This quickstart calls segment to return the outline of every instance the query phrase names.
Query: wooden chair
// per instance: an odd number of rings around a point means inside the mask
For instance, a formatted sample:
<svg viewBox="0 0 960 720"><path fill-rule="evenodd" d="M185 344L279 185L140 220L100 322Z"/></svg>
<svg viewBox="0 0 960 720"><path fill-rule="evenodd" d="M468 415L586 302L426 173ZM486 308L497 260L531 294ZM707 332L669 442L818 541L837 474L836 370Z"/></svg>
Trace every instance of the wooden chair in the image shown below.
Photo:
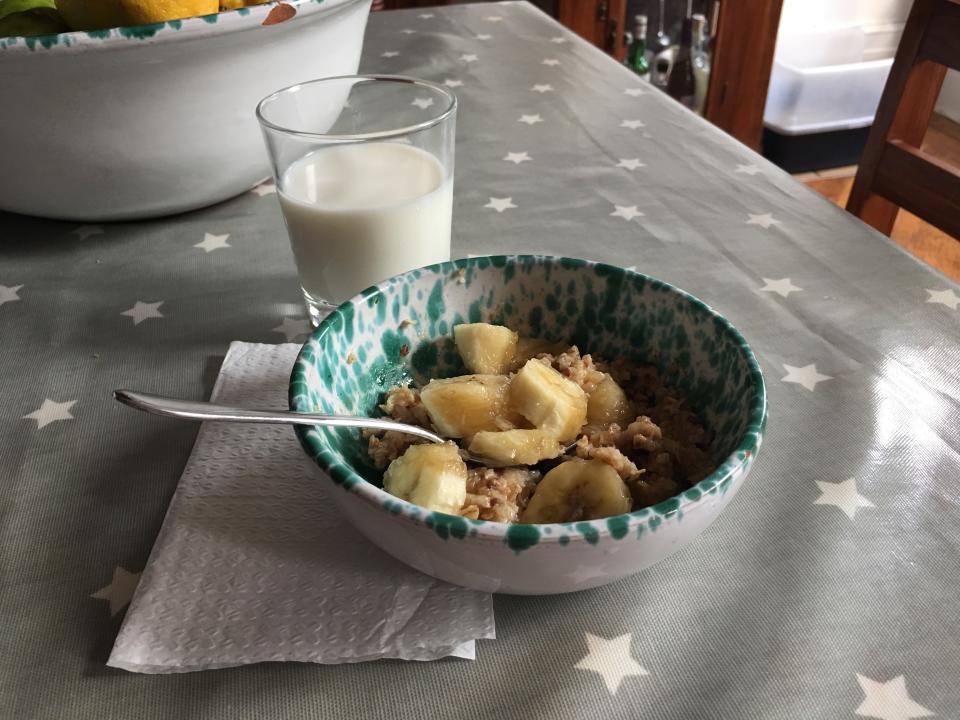
<svg viewBox="0 0 960 720"><path fill-rule="evenodd" d="M936 103L947 68L960 69L960 0L915 0L903 33L854 182L846 209L885 234L890 235L899 208L904 208L960 240L960 169L919 149Z"/></svg>

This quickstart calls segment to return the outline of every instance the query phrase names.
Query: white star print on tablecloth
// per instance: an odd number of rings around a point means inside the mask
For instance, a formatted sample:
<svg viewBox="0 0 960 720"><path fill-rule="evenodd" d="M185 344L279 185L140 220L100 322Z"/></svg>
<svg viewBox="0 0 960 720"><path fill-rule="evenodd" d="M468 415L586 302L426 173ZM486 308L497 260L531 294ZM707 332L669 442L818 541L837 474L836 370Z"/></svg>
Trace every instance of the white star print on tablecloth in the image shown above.
<svg viewBox="0 0 960 720"><path fill-rule="evenodd" d="M165 301L160 301L152 303L145 303L138 300L133 307L119 314L131 317L135 326L148 319L166 317L159 312L159 308Z"/></svg>
<svg viewBox="0 0 960 720"><path fill-rule="evenodd" d="M281 324L279 326L272 328L272 332L282 333L289 343L311 333L313 328L308 318L297 319L288 317L283 317Z"/></svg>
<svg viewBox="0 0 960 720"><path fill-rule="evenodd" d="M540 93L551 92L555 89L549 84L536 84L531 87L532 91Z"/></svg>
<svg viewBox="0 0 960 720"><path fill-rule="evenodd" d="M430 19L434 17L434 13L422 13L418 15L419 18L424 19Z"/></svg>
<svg viewBox="0 0 960 720"><path fill-rule="evenodd" d="M906 687L904 675L900 675L886 682L875 681L858 673L856 677L865 696L863 701L854 711L857 715L885 720L911 720L918 718L933 716L933 712L914 701L910 696Z"/></svg>
<svg viewBox="0 0 960 720"><path fill-rule="evenodd" d="M624 679L631 676L644 676L650 674L631 655L630 647L632 635L628 633L609 640L589 633L585 633L589 653L573 667L597 673L602 677L605 685L611 694L616 694Z"/></svg>
<svg viewBox="0 0 960 720"><path fill-rule="evenodd" d="M522 152L509 152L503 159L503 160L519 164L526 161L531 161L532 159L526 151Z"/></svg>
<svg viewBox="0 0 960 720"><path fill-rule="evenodd" d="M518 122L524 123L530 125L538 123L543 122L542 118L539 114L527 115L525 114L518 118Z"/></svg>
<svg viewBox="0 0 960 720"><path fill-rule="evenodd" d="M626 119L621 122L620 127L631 129L638 129L645 126L643 122L639 120L631 119Z"/></svg>
<svg viewBox="0 0 960 720"><path fill-rule="evenodd" d="M463 86L464 82L458 79L449 78L444 80L444 85L451 88L459 87Z"/></svg>
<svg viewBox="0 0 960 720"><path fill-rule="evenodd" d="M854 519L857 507L876 507L871 501L857 491L855 477L841 482L831 482L815 481L821 493L819 497L814 500L814 505L832 505L844 512L850 519Z"/></svg>
<svg viewBox="0 0 960 720"><path fill-rule="evenodd" d="M203 241L194 245L194 247L202 249L208 254L214 250L232 247L227 241L229 234L220 235L216 235L209 233L205 233Z"/></svg>
<svg viewBox="0 0 960 720"><path fill-rule="evenodd" d="M542 64L549 66L556 66L560 64L560 61L554 58L547 58L542 60Z"/></svg>
<svg viewBox="0 0 960 720"><path fill-rule="evenodd" d="M780 221L775 219L772 214L767 213L765 214L748 214L748 220L744 222L749 225L757 225L765 229L769 229L772 225L781 225Z"/></svg>
<svg viewBox="0 0 960 720"><path fill-rule="evenodd" d="M83 225L71 231L71 234L77 235L77 236L82 242L92 236L104 234L103 228L98 225Z"/></svg>
<svg viewBox="0 0 960 720"><path fill-rule="evenodd" d="M9 302L15 302L21 300L18 293L25 285L10 286L0 285L0 306Z"/></svg>
<svg viewBox="0 0 960 720"><path fill-rule="evenodd" d="M476 61L479 57L475 54L468 54L470 53L461 55L459 59L466 63L470 63Z"/></svg>
<svg viewBox="0 0 960 720"><path fill-rule="evenodd" d="M804 290L797 286L793 285L790 278L784 278L777 280L762 278L766 284L758 290L761 292L771 292L776 293L785 298L789 296L790 293Z"/></svg>
<svg viewBox="0 0 960 720"><path fill-rule="evenodd" d="M110 584L93 593L89 597L109 601L110 616L114 616L129 604L139 581L141 573L131 573L118 565L114 570Z"/></svg>
<svg viewBox="0 0 960 720"><path fill-rule="evenodd" d="M550 42L557 44L562 44L566 42L567 42L567 38L563 36L555 36L550 38Z"/></svg>
<svg viewBox="0 0 960 720"><path fill-rule="evenodd" d="M611 216L620 217L628 221L632 221L633 219L644 215L644 212L638 211L636 206L624 206L614 205L615 209L611 214Z"/></svg>
<svg viewBox="0 0 960 720"><path fill-rule="evenodd" d="M43 401L40 408L21 417L21 419L31 419L37 421L37 429L41 429L54 422L75 419L70 410L77 401L57 402L48 398Z"/></svg>
<svg viewBox="0 0 960 720"><path fill-rule="evenodd" d="M960 297L952 289L942 290L939 291L927 289L928 297L926 303L941 304L955 310L960 306Z"/></svg>
<svg viewBox="0 0 960 720"><path fill-rule="evenodd" d="M493 209L500 213L508 209L516 208L517 207L512 201L512 197L499 198L495 197L490 197L489 202L482 207Z"/></svg>
<svg viewBox="0 0 960 720"><path fill-rule="evenodd" d="M259 184L250 190L251 192L261 197L271 194L275 194L277 191L276 184L270 179Z"/></svg>
<svg viewBox="0 0 960 720"><path fill-rule="evenodd" d="M780 379L784 382L789 383L795 383L801 385L810 391L814 391L817 384L823 382L834 379L830 376L821 374L817 371L815 364L811 364L801 367L797 367L786 364L782 365L788 374Z"/></svg>
<svg viewBox="0 0 960 720"><path fill-rule="evenodd" d="M416 98L410 103L422 109L426 109L434 104L434 98Z"/></svg>
<svg viewBox="0 0 960 720"><path fill-rule="evenodd" d="M751 164L741 164L737 166L735 172L737 173L746 174L751 176L755 175L761 171L761 167Z"/></svg>
<svg viewBox="0 0 960 720"><path fill-rule="evenodd" d="M629 159L620 158L617 164L617 167L626 169L631 170L635 170L641 167L645 167L645 164L641 162L637 158Z"/></svg>
<svg viewBox="0 0 960 720"><path fill-rule="evenodd" d="M399 56L401 54L397 51L385 51L381 53L381 57L387 58L391 58Z"/></svg>
<svg viewBox="0 0 960 720"><path fill-rule="evenodd" d="M404 34L412 34L416 33L416 30L408 28L404 28L406 29L401 29L400 32Z"/></svg>
<svg viewBox="0 0 960 720"><path fill-rule="evenodd" d="M479 34L475 36L477 40L487 40L492 39L493 36L489 34Z"/></svg>
<svg viewBox="0 0 960 720"><path fill-rule="evenodd" d="M623 91L627 96L636 97L641 96L647 94L647 91L641 88L628 88Z"/></svg>
<svg viewBox="0 0 960 720"><path fill-rule="evenodd" d="M484 19L489 22L499 22L503 20L503 16L488 16Z"/></svg>

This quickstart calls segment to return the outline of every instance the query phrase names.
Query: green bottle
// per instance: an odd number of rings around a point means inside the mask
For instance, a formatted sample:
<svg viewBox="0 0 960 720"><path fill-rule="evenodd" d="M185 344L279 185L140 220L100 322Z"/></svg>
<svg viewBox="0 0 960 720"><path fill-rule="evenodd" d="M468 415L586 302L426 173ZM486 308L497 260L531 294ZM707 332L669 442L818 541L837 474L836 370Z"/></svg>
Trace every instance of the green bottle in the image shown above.
<svg viewBox="0 0 960 720"><path fill-rule="evenodd" d="M638 14L635 18L635 27L632 41L630 44L625 64L642 77L646 79L650 71L649 61L647 57L646 41L647 27L647 16Z"/></svg>

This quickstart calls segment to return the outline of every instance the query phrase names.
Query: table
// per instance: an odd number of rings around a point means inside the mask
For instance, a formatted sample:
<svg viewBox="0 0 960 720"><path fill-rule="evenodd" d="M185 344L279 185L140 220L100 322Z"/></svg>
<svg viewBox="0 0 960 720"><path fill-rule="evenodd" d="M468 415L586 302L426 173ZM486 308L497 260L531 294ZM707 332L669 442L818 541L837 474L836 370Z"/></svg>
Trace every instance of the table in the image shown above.
<svg viewBox="0 0 960 720"><path fill-rule="evenodd" d="M273 342L295 339L307 328L276 199L268 186L203 211L151 222L81 227L8 215L0 216L0 610L0 691L4 716L20 718L422 718L810 718L954 716L960 706L960 515L960 298L957 286L624 70L527 4L511 3L375 14L370 21L362 69L405 73L447 83L460 97L454 231L455 255L518 252L569 254L634 267L687 289L726 314L753 344L765 372L770 394L769 434L749 481L722 516L694 546L638 576L602 589L554 598L495 597L499 639L480 643L477 661L381 662L347 666L265 665L176 676L140 676L104 667L126 602L147 557L196 433L196 426L135 414L110 400L111 388L126 386L186 397L205 397L230 340Z"/></svg>

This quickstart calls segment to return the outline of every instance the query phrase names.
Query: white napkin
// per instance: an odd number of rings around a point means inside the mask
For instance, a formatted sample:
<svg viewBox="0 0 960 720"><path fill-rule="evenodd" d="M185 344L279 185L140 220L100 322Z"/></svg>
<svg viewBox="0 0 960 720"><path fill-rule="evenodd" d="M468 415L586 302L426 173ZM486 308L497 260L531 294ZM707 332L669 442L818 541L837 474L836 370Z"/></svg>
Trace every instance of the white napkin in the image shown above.
<svg viewBox="0 0 960 720"><path fill-rule="evenodd" d="M449 585L412 570L370 543L342 519L324 495L332 490L330 482L300 449L291 427L207 423L203 424L107 664L111 666L144 673L183 672L268 661L355 662L384 658L430 660L447 656L474 659L475 639L495 637L491 595ZM236 343L231 344L213 392L213 399L226 404L286 408L288 377L300 346Z"/></svg>

